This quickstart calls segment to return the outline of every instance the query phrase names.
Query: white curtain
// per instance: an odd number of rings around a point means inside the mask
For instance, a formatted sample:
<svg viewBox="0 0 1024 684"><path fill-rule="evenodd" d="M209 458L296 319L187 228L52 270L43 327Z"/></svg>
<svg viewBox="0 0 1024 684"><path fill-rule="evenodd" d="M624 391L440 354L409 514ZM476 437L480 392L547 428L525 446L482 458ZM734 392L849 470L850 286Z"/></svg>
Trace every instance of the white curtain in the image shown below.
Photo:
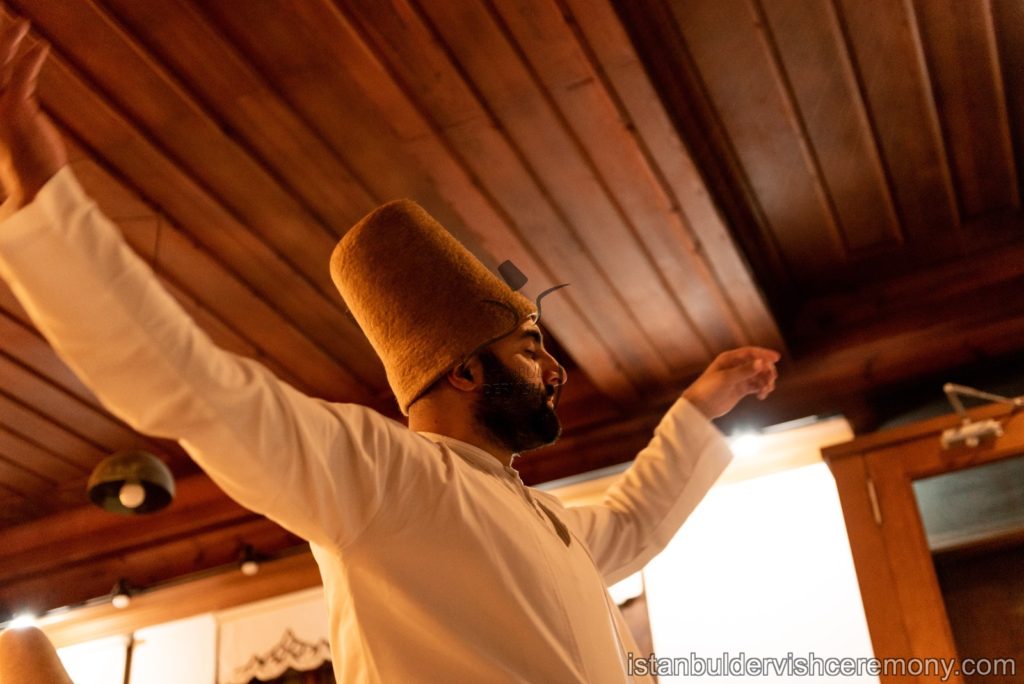
<svg viewBox="0 0 1024 684"><path fill-rule="evenodd" d="M210 613L138 630L135 634L130 684L180 684L185 681L191 684L214 684L216 669L216 622Z"/></svg>
<svg viewBox="0 0 1024 684"><path fill-rule="evenodd" d="M655 652L658 657L670 658L738 656L784 658L791 652L796 657L869 657L872 649L835 482L825 464L821 463L713 489L665 550L648 565L644 572ZM722 682L724 677L702 676L685 677L682 669L677 676L659 676L660 682ZM776 684L812 681L807 678L769 673L755 681ZM841 679L850 684L877 684L878 677L866 675Z"/></svg>
<svg viewBox="0 0 1024 684"><path fill-rule="evenodd" d="M258 602L216 614L219 630L218 678L219 684L245 684L255 676L264 681L280 676L290 668L301 671L314 669L330 660L328 617L322 587L312 589Z"/></svg>
<svg viewBox="0 0 1024 684"><path fill-rule="evenodd" d="M116 636L73 645L58 649L58 656L73 682L77 684L123 684L125 660L128 640L123 636Z"/></svg>

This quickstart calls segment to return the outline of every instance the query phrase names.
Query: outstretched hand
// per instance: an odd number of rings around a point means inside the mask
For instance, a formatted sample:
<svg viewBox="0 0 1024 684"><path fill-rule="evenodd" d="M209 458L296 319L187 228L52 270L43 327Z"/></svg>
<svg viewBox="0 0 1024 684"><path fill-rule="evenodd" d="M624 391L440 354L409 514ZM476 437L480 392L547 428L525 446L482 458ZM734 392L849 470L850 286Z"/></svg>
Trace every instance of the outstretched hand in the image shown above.
<svg viewBox="0 0 1024 684"><path fill-rule="evenodd" d="M695 382L682 395L709 419L721 416L729 412L744 397L754 394L763 401L774 389L777 373L775 365L780 360L780 354L772 350L756 347L744 347L720 353Z"/></svg>
<svg viewBox="0 0 1024 684"><path fill-rule="evenodd" d="M7 197L0 214L4 215L31 202L37 192L66 162L67 155L65 146L52 122L41 110L35 93L37 77L48 53L47 45L39 43L28 49L24 48L23 41L29 30L29 22L23 21L5 21L0 28L0 182Z"/></svg>

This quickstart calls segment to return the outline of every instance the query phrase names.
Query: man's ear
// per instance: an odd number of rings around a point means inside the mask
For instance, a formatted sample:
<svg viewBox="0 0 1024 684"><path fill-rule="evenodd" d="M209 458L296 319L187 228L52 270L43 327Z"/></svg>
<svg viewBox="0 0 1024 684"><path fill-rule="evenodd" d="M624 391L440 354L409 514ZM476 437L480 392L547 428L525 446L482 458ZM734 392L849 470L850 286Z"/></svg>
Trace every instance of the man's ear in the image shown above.
<svg viewBox="0 0 1024 684"><path fill-rule="evenodd" d="M483 383L483 373L482 366L478 358L474 357L469 360L452 368L447 375L447 379L450 384L457 389L464 391L474 391Z"/></svg>

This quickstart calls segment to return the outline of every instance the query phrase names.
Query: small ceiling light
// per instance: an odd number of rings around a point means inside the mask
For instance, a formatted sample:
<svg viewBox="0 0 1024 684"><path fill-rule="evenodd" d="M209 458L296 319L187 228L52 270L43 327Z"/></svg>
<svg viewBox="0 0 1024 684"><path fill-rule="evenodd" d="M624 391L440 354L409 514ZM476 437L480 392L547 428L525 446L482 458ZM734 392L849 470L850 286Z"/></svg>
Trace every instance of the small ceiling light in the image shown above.
<svg viewBox="0 0 1024 684"><path fill-rule="evenodd" d="M252 545L244 545L240 560L239 566L242 573L247 576L255 576L259 571L260 567L259 560Z"/></svg>
<svg viewBox="0 0 1024 684"><path fill-rule="evenodd" d="M90 499L98 506L108 511L125 515L132 515L150 513L164 508L172 501L175 490L173 476L165 464L155 456L142 450L131 450L118 453L102 461L91 474L87 487Z"/></svg>
<svg viewBox="0 0 1024 684"><path fill-rule="evenodd" d="M25 612L17 615L12 619L8 626L10 629L22 629L37 626L37 619L34 614Z"/></svg>
<svg viewBox="0 0 1024 684"><path fill-rule="evenodd" d="M123 609L128 607L131 602L131 592L125 579L121 577L111 591L111 602L115 609Z"/></svg>

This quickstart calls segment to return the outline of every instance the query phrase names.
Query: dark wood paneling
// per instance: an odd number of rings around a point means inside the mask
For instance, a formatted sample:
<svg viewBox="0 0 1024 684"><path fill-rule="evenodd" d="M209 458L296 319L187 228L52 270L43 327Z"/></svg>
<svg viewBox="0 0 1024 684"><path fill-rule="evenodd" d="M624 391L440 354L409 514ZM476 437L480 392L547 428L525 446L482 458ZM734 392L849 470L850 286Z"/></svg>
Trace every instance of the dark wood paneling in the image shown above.
<svg viewBox="0 0 1024 684"><path fill-rule="evenodd" d="M545 104L526 97L523 89L534 88L523 68L506 50L497 60L485 60L496 73L472 74L471 55L460 55L449 40L476 31L489 31L494 49L500 50L505 43L488 17L472 7L452 8L468 14L464 19L477 24L463 24L456 36L439 33L443 28L406 3L353 2L349 10L371 44L442 132L447 141L512 221L505 229L511 230L536 253L555 282L569 282L573 285L563 296L579 303L596 337L603 339L621 361L623 370L641 386L670 376L670 367L645 330L632 306L640 303L641 292L631 285L627 294L600 256L589 253L596 241L607 240L608 218L598 210L584 235L574 222L567 199L548 185L551 167L540 168L533 154L549 146L565 157L565 175L575 170L581 196L595 198L589 170L576 164L580 157ZM530 113L537 117L536 130L522 130ZM436 4L428 8L440 12L449 6ZM623 256L627 263L635 248ZM549 165L557 156L544 159ZM654 291L655 298L665 293Z"/></svg>
<svg viewBox="0 0 1024 684"><path fill-rule="evenodd" d="M523 0L518 3L491 3L490 12L523 63L528 64L532 77L559 118L561 126L572 135L601 189L618 214L617 228L610 243L635 241L650 266L642 270L651 274L646 278L634 278L647 290L664 287L681 319L668 318L662 325L677 325L673 338L693 336L700 345L673 343L670 358L682 358L675 366L687 371L707 360L711 350L732 346L751 338L707 262L707 256L698 249L692 232L672 210L673 199L622 101L605 74L598 58L575 26L575 17L565 15L567 10L547 1ZM609 262L629 273L625 263Z"/></svg>
<svg viewBox="0 0 1024 684"><path fill-rule="evenodd" d="M718 288L709 293L711 301L685 302L698 320L719 318L735 342L755 342L781 349L783 344L760 290L754 283L716 204L704 189L704 183L679 134L674 128L625 30L609 4L573 0L557 4L567 28L576 37L579 50L586 54L604 96L614 104L628 134L634 138L640 165L632 178L649 176L654 187L647 191L643 185L632 190L661 211L663 220L641 221L639 232L661 231L666 233L665 242L679 244L678 249L688 255L702 279L715 282ZM614 161L606 172L613 188L619 186L618 162ZM668 264L661 267L671 281L674 268L682 258L674 253ZM708 331L709 339L718 340L722 333ZM665 259L659 250L652 248L656 258ZM598 90L593 84L587 83L587 90Z"/></svg>
<svg viewBox="0 0 1024 684"><path fill-rule="evenodd" d="M821 176L847 252L875 251L900 243L902 238L884 171L847 47L834 7L831 3L796 0L771 0L757 3L768 28L771 50L779 62L781 80L792 101L812 158L815 174Z"/></svg>
<svg viewBox="0 0 1024 684"><path fill-rule="evenodd" d="M0 612L13 613L21 609L39 609L76 603L107 593L120 576L139 586L147 586L173 576L192 573L235 561L244 543L251 543L267 554L295 545L299 540L263 518L249 512L226 498L203 474L179 481L175 502L166 510L147 516L128 517L111 515L91 506L66 511L40 521L3 530L5 552L0 561Z"/></svg>
<svg viewBox="0 0 1024 684"><path fill-rule="evenodd" d="M287 101L329 141L335 150L343 150L355 168L385 188L379 194L386 197L412 195L470 246L478 245L494 261L511 258L537 283L557 283L565 280L537 263L537 249L506 229L510 221L507 210L496 202L403 89L396 84L388 70L342 14L332 8L303 6L302 26L279 27L272 42L258 40L259 27L275 19L266 6L249 13L224 12L213 20L263 73L274 79ZM575 340L570 352L604 391L624 401L634 394L624 367L611 357L611 350L582 318L570 292L545 303L560 328L577 334L562 336ZM501 158L486 157L487 166L497 173L504 167ZM210 13L222 11L216 7L206 7ZM296 74L296 61L304 67ZM312 43L310 36L317 36L319 43Z"/></svg>
<svg viewBox="0 0 1024 684"><path fill-rule="evenodd" d="M231 297L217 299L224 306L240 312L242 307L275 308L280 320L266 328L293 338L286 342L291 352L279 354L283 358L319 359L318 372L304 372L308 383L328 387L353 389L362 385L340 363L341 355L361 362L349 364L367 375L363 379L382 378L382 372L362 334L345 318L339 296L311 289L306 276L297 272L256 236L222 205L105 102L68 66L55 58L40 84L41 97L60 120L95 159L100 159L121 178L133 178L133 191L168 218L168 225L187 229L190 241L196 241L230 269L236 282ZM316 272L325 277L323 256ZM161 258L172 258L169 245ZM169 229L166 243L173 245ZM152 243L146 243L144 252L152 248ZM306 348L301 355L294 350ZM329 379L324 372L334 373Z"/></svg>
<svg viewBox="0 0 1024 684"><path fill-rule="evenodd" d="M933 91L939 110L964 219L996 210L1020 208L1017 179L1007 118L1004 90L997 55L990 2L933 2L917 0L913 5L929 70Z"/></svg>
<svg viewBox="0 0 1024 684"><path fill-rule="evenodd" d="M1013 140L1014 161L1017 172L1017 191L1020 196L1022 181L1020 171L1021 161L1024 157L1024 6L1012 0L992 0L991 5L995 35L994 39L998 48L1000 73L1006 102L1009 129Z"/></svg>
<svg viewBox="0 0 1024 684"><path fill-rule="evenodd" d="M859 426L873 421L870 394L982 357L1020 351L1024 234L1019 204L1024 12L1012 2L789 0L522 0L467 2L320 0L297 3L211 3L192 0L16 0L10 7L35 19L34 35L54 45L40 82L41 100L68 138L77 176L189 315L223 348L258 360L300 390L333 400L359 401L400 420L378 359L345 310L327 275L327 258L336 238L378 202L404 195L418 200L490 267L510 258L529 276L528 296L562 281L573 285L544 301L544 330L571 377L560 406L565 432L560 443L520 459L524 479L538 482L628 460L645 445L663 412L714 354L734 344L757 343L786 350L778 392L769 402L744 401L722 428L847 409ZM137 436L104 409L48 348L5 286L0 289L0 546L78 515L88 471L113 449L140 444L161 455L186 480L197 471L178 444ZM26 571L10 590L48 605L105 592L121 574L149 582L228 559L244 536L284 545L282 530L213 502L195 511L193 542L184 516L146 540L126 532L123 546L69 547L74 553L44 569L40 556L21 556ZM67 529L96 537L107 522Z"/></svg>
<svg viewBox="0 0 1024 684"><path fill-rule="evenodd" d="M959 215L937 112L914 18L907 3L891 2L866 3L855 0L839 0L835 3L875 136L890 178L901 224L906 235L927 240L931 234L954 231L959 225Z"/></svg>
<svg viewBox="0 0 1024 684"><path fill-rule="evenodd" d="M535 25L544 15L529 8L515 12L505 3L502 14L492 5L489 13L482 4L422 3L419 12L434 34L443 40L453 64L477 98L487 103L487 114L495 119L528 173L542 186L557 220L545 227L545 236L556 226L577 243L569 247L597 265L616 299L620 299L628 315L623 322L631 324L666 367L648 363L651 374L662 380L672 376L673 369L688 369L709 359L709 347L700 328L677 295L673 294L652 264L652 249L637 239L637 219L629 213L601 171L594 142L588 133L596 129L595 123L576 113L561 95L567 87L584 97L589 75L558 74L550 63L558 58L533 47L534 63L525 55L530 46L515 42L544 28ZM616 146L614 114L601 123L603 153L616 156L624 167L636 149L627 138L625 150ZM572 50L572 44L558 44L561 36L539 35L533 39L553 50ZM607 97L598 92L601 102L576 105L590 116L598 116L607 105ZM643 177L614 185L622 195ZM534 24L523 27L517 21L525 10ZM663 258L674 258L679 245L662 250ZM459 126L470 141L477 136L474 130ZM409 75L408 82L422 82L422 74ZM422 51L424 47L414 41L409 49ZM477 49L481 41L491 47L485 52ZM530 233L529 240L538 241L539 235ZM563 63L575 55L562 56Z"/></svg>
<svg viewBox="0 0 1024 684"><path fill-rule="evenodd" d="M791 278L807 286L843 262L845 246L827 194L818 175L810 147L806 143L796 107L768 35L754 7L745 0L698 0L670 3L678 28L697 66L722 124L730 139L771 233L770 240L779 244Z"/></svg>
<svg viewBox="0 0 1024 684"><path fill-rule="evenodd" d="M387 197L376 196L369 182L363 177L278 96L275 85L260 74L187 2L180 0L158 3L142 3L125 0L106 0L103 4L162 65L208 110L213 112L228 134L252 155L293 195L299 198L323 224L331 227L332 234L340 234ZM214 71L207 67L212 64L218 65Z"/></svg>

